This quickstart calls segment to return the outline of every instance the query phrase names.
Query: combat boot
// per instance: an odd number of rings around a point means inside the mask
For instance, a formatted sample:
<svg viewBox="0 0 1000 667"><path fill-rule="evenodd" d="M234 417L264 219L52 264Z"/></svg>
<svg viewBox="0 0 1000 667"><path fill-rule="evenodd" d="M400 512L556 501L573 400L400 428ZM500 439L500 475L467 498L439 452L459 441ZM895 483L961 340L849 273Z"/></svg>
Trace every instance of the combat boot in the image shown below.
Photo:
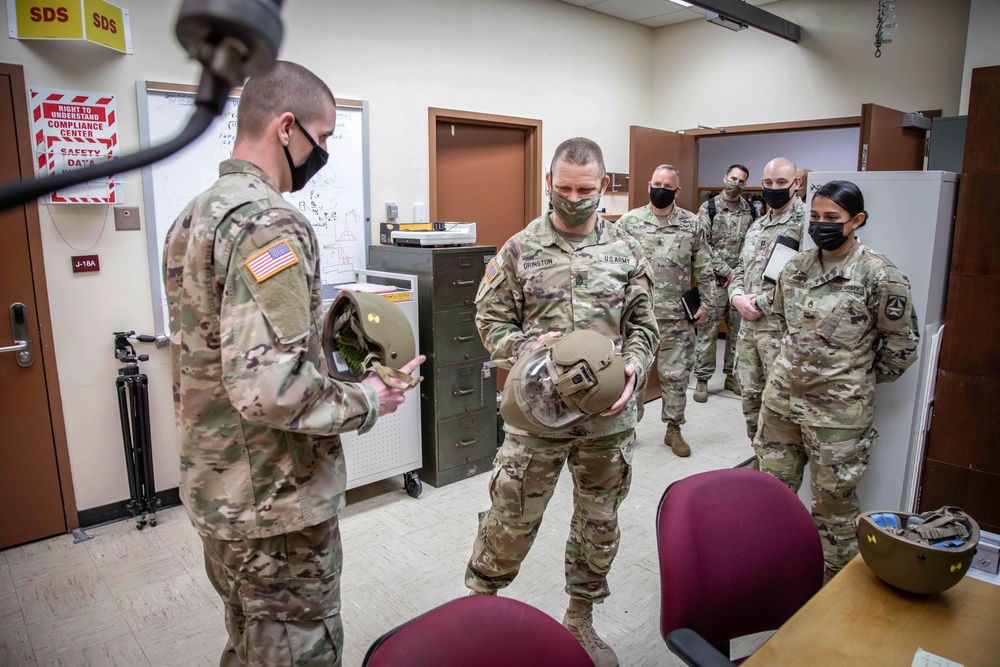
<svg viewBox="0 0 1000 667"><path fill-rule="evenodd" d="M664 438L664 443L669 446L674 454L680 457L686 457L690 455L691 451L689 444L682 437L679 425L672 422L668 422Z"/></svg>
<svg viewBox="0 0 1000 667"><path fill-rule="evenodd" d="M594 663L595 667L619 667L619 661L613 649L602 640L593 627L592 618L592 601L572 598L563 620L563 624L579 642Z"/></svg>
<svg viewBox="0 0 1000 667"><path fill-rule="evenodd" d="M708 395L707 380L698 379L696 385L693 395L693 397L696 402L703 403L707 402Z"/></svg>
<svg viewBox="0 0 1000 667"><path fill-rule="evenodd" d="M737 396L742 396L741 386L738 379L735 375L727 375L724 384L724 389L730 391Z"/></svg>

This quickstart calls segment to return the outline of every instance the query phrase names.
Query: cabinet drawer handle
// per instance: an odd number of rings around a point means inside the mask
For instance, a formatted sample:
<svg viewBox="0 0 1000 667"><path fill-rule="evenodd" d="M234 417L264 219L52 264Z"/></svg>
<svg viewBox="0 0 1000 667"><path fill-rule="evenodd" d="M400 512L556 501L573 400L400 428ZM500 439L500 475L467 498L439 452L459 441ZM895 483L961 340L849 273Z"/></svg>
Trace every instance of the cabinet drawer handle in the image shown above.
<svg viewBox="0 0 1000 667"><path fill-rule="evenodd" d="M455 447L467 447L473 445L477 442L477 438L473 438L469 440L461 441L455 443Z"/></svg>
<svg viewBox="0 0 1000 667"><path fill-rule="evenodd" d="M467 335L465 336L456 336L452 339L457 342L468 342L472 340L473 340L474 336L472 335Z"/></svg>
<svg viewBox="0 0 1000 667"><path fill-rule="evenodd" d="M475 390L475 388L469 388L465 389L457 389L453 391L453 396L464 396L472 394Z"/></svg>
<svg viewBox="0 0 1000 667"><path fill-rule="evenodd" d="M463 286L467 286L474 285L476 281L474 280L458 280L453 282L454 285Z"/></svg>

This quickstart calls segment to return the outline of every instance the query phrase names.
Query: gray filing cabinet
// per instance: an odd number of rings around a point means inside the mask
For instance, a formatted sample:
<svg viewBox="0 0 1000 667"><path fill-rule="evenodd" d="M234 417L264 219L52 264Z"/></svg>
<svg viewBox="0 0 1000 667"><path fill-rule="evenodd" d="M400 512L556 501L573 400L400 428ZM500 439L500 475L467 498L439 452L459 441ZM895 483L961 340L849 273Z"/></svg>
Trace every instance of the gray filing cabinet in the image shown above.
<svg viewBox="0 0 1000 667"><path fill-rule="evenodd" d="M420 350L429 358L420 370L425 380L420 384L423 461L420 477L423 481L437 487L490 470L497 449L496 422L497 413L495 368L481 342L475 323L475 295L487 263L496 251L495 246L472 246L449 248L429 248L380 245L369 247L369 269L417 276Z"/></svg>

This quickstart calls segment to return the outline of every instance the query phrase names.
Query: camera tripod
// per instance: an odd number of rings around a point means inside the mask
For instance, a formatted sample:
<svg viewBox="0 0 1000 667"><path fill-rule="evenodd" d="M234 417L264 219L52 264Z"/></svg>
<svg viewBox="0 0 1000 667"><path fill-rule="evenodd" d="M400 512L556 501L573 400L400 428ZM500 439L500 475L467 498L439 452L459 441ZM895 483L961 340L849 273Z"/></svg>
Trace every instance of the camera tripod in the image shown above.
<svg viewBox="0 0 1000 667"><path fill-rule="evenodd" d="M130 495L130 500L126 506L136 523L136 528L141 531L147 523L151 526L157 526L156 511L160 504L155 494L150 428L148 389L148 377L139 371L138 362L148 360L148 355L136 355L135 349L128 339L132 338L141 342L156 342L153 335L136 335L134 331L114 332L115 342L115 357L125 365L118 370L116 384Z"/></svg>

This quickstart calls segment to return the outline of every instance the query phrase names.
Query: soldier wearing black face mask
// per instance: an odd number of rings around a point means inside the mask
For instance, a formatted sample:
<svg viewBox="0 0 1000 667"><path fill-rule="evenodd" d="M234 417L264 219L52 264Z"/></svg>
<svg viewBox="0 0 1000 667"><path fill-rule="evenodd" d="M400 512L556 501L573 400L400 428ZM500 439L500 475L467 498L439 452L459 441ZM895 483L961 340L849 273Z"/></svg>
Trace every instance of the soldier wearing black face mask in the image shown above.
<svg viewBox="0 0 1000 667"><path fill-rule="evenodd" d="M630 211L619 220L619 226L639 241L653 269L654 278L653 293L654 309L661 337L657 366L662 392L661 420L667 424L664 441L676 456L690 456L690 447L681 435L680 427L684 422L688 378L694 365L695 328L708 320L707 307L715 303L716 284L712 267L710 249L696 215L675 205L675 196L680 189L679 172L674 166L664 164L655 168L648 186L651 204ZM696 312L693 322L687 319L680 298L689 289L693 282L697 283L703 307ZM641 420L644 386L638 388Z"/></svg>
<svg viewBox="0 0 1000 667"><path fill-rule="evenodd" d="M784 236L801 243L804 231L805 211L804 204L794 194L800 187L795 164L786 158L776 158L765 166L761 179L763 196L770 210L752 224L747 232L740 258L729 287L730 302L739 312L743 319L737 343L737 373L742 391L742 406L747 425L748 436L752 439L756 433L761 404L761 396L766 383L768 370L772 367L780 349L781 333L776 319L771 316L771 302L775 283L764 280L763 273L779 236Z"/></svg>

